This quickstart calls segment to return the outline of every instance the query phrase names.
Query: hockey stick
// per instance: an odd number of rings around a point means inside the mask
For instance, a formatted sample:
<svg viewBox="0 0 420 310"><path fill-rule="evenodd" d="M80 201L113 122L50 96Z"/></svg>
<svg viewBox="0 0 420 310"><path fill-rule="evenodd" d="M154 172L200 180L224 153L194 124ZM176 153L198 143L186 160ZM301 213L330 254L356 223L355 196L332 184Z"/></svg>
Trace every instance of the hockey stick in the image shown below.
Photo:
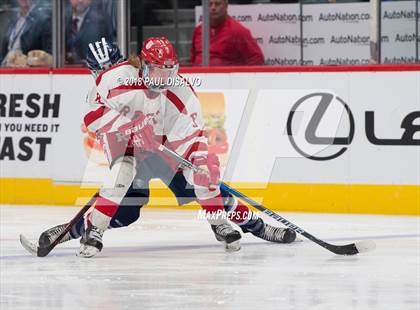
<svg viewBox="0 0 420 310"><path fill-rule="evenodd" d="M333 245L321 240L274 212L238 191L234 189L222 181L220 184L220 188L245 201L252 206L301 235L334 253L340 255L352 255L373 250L376 246L374 242L369 240L362 241L345 245ZM199 168L173 151L160 144L159 150L176 160L181 166L191 169L194 171L200 171Z"/></svg>
<svg viewBox="0 0 420 310"><path fill-rule="evenodd" d="M41 247L30 241L26 237L21 234L20 237L20 241L23 247L34 256L43 257L47 256L71 229L83 216L88 210L95 202L100 192L97 192L89 201L73 218L67 225L65 229L58 236L52 243L45 247Z"/></svg>

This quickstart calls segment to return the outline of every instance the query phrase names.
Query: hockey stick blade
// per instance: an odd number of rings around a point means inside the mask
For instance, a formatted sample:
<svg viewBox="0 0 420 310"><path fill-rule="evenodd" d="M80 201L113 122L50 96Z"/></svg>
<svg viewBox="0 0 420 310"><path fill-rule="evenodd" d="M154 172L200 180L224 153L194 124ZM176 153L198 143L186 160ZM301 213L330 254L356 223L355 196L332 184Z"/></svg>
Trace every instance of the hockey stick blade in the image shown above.
<svg viewBox="0 0 420 310"><path fill-rule="evenodd" d="M24 235L20 234L20 242L23 247L24 248L31 254L35 256L38 256L38 249L39 247L35 244L30 241Z"/></svg>
<svg viewBox="0 0 420 310"><path fill-rule="evenodd" d="M94 203L100 192L97 192L82 209L79 210L79 211L67 225L65 229L61 232L53 242L47 246L43 247L40 247L30 241L26 237L21 234L20 237L20 241L23 247L30 253L35 256L39 257L43 257L47 256L71 229L83 216L89 209Z"/></svg>
<svg viewBox="0 0 420 310"><path fill-rule="evenodd" d="M359 253L366 252L373 250L376 246L374 242L367 240L355 243L344 245L333 245L326 242L317 238L311 234L294 224L289 221L283 217L260 204L224 183L222 181L221 187L235 196L245 201L257 209L279 222L303 236L317 244L334 253L340 255L354 255Z"/></svg>
<svg viewBox="0 0 420 310"><path fill-rule="evenodd" d="M46 247L40 247L34 243L30 241L25 236L21 234L20 237L20 242L25 249L31 254L38 257L44 257L48 255L55 246L57 244L53 243Z"/></svg>
<svg viewBox="0 0 420 310"><path fill-rule="evenodd" d="M220 183L220 188L241 199L262 212L296 232L317 244L334 253L340 255L352 255L373 250L376 246L374 242L368 240L346 245L333 245L317 238L296 225L292 223L283 217L260 204L223 182ZM199 168L173 151L161 144L158 149L175 160L183 167L191 169L194 171L199 171Z"/></svg>
<svg viewBox="0 0 420 310"><path fill-rule="evenodd" d="M368 252L374 250L376 247L376 243L370 240L365 240L358 242L354 243L345 245L333 245L325 242L321 243L314 241L317 243L334 253L340 255L354 255L360 253ZM320 241L322 240L317 240Z"/></svg>
<svg viewBox="0 0 420 310"><path fill-rule="evenodd" d="M366 240L359 242L355 244L356 247L359 253L362 253L372 251L375 249L376 249L376 244L374 241L370 240Z"/></svg>

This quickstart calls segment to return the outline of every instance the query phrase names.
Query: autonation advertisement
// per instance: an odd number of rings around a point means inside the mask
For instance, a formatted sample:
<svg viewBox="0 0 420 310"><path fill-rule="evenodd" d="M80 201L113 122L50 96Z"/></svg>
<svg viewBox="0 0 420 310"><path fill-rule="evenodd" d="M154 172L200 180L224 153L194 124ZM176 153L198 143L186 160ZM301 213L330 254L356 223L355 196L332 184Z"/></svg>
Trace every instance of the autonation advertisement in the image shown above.
<svg viewBox="0 0 420 310"><path fill-rule="evenodd" d="M271 4L229 5L228 10L229 14L244 26L250 30L254 38L261 48L267 65L354 65L369 64L370 50L369 46L371 29L370 3L348 3L308 4L302 6L302 15L298 4ZM382 43L382 63L389 64L416 63L416 44L420 43L419 37L416 41L416 20L415 1L387 1L382 3L381 39ZM202 21L201 7L196 7L195 14L197 25ZM301 42L304 46L301 52ZM303 39L300 38L302 29Z"/></svg>

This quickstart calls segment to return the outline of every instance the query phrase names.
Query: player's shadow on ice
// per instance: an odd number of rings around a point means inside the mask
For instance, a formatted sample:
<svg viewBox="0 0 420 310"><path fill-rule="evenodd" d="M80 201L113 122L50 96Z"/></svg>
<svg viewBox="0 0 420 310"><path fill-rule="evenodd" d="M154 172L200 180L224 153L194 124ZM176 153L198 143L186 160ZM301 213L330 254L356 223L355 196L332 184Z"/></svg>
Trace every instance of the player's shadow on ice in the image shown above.
<svg viewBox="0 0 420 310"><path fill-rule="evenodd" d="M217 242L213 244L201 244L179 245L144 245L121 247L117 247L111 246L104 248L102 252L98 254L95 258L109 258L115 256L119 256L119 254L136 254L149 253L168 252L168 253L180 251L214 250L214 249L221 253L225 252L222 244ZM248 247L254 248L258 247L267 248L277 247L286 249L294 246L300 243L284 244L272 243L264 241L259 242L241 242L242 250L236 253L241 253L243 249L250 248ZM43 260L54 257L65 257L74 256L78 249L77 247L64 247L62 248L58 247L51 252L46 258L38 258ZM0 260L4 260L24 258L35 258L29 254L25 253L22 255L13 255L0 257Z"/></svg>
<svg viewBox="0 0 420 310"><path fill-rule="evenodd" d="M122 253L126 254L129 253L143 253L164 252L187 251L214 249L224 252L222 244L218 243L214 244L178 245L161 245L152 246L146 245L142 246L118 247L111 247L104 249L100 256L104 257ZM290 247L292 244L279 244L262 241L262 242L241 242L242 249L249 247L273 247ZM240 253L241 251L237 252Z"/></svg>

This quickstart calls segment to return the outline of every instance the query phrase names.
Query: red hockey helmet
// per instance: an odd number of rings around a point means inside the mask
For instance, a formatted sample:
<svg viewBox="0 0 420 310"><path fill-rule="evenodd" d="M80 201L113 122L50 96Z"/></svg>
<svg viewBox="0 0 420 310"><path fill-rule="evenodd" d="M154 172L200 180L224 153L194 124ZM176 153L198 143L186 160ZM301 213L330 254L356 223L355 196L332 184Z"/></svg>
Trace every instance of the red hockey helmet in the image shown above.
<svg viewBox="0 0 420 310"><path fill-rule="evenodd" d="M174 48L167 38L163 37L151 37L145 41L141 51L140 58L144 61L150 64L155 64L155 65L171 67L179 63L178 62L177 56Z"/></svg>
<svg viewBox="0 0 420 310"><path fill-rule="evenodd" d="M149 89L159 92L169 88L174 82L177 76L179 66L175 50L166 37L153 37L146 40L141 51L140 57L143 62L143 76L145 84L147 85Z"/></svg>

